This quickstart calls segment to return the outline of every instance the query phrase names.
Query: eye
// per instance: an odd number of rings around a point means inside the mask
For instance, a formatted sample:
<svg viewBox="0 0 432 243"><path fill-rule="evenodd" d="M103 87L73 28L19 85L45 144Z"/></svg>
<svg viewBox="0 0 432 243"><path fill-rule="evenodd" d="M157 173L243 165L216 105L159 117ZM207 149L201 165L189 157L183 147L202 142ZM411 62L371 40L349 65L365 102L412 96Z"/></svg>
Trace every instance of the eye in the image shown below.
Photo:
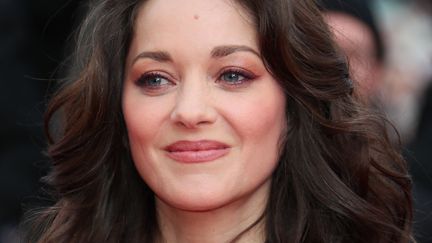
<svg viewBox="0 0 432 243"><path fill-rule="evenodd" d="M151 73L146 73L140 76L135 82L137 86L141 87L145 90L153 92L156 91L161 91L166 89L173 85L175 85L176 84L164 75L156 72L149 72Z"/></svg>
<svg viewBox="0 0 432 243"><path fill-rule="evenodd" d="M223 80L230 83L237 83L242 81L246 78L243 75L237 72L227 72L222 75L222 80Z"/></svg>
<svg viewBox="0 0 432 243"><path fill-rule="evenodd" d="M234 87L246 85L247 84L252 80L256 78L256 75L248 71L238 68L231 68L223 71L218 80L218 82L225 86L230 86Z"/></svg>

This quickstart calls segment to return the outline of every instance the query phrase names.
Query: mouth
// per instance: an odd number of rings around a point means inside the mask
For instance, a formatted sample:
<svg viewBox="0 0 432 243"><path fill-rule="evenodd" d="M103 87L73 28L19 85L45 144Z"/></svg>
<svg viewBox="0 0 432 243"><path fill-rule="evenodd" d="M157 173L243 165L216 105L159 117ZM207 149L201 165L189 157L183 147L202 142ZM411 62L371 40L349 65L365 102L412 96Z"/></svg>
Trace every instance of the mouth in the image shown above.
<svg viewBox="0 0 432 243"><path fill-rule="evenodd" d="M215 141L207 140L202 140L198 141L178 141L168 146L164 149L167 153L168 157L176 161L184 163L195 163L208 162L213 161L225 155L229 152L230 148L229 146L223 143Z"/></svg>

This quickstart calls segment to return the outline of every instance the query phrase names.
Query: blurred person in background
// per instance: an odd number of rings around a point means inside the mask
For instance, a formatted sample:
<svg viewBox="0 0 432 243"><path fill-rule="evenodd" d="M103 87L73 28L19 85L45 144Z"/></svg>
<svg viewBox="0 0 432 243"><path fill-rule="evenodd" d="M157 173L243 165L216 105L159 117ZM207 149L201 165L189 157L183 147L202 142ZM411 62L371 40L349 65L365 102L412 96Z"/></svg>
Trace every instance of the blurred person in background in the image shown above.
<svg viewBox="0 0 432 243"><path fill-rule="evenodd" d="M39 179L47 170L42 153L44 146L41 124L45 97L48 93L48 81L54 78L54 71L59 65L59 60L63 59L63 50L65 41L70 33L73 20L73 11L77 6L78 1L54 0L33 1L25 0L2 0L0 4L0 67L1 79L0 98L2 103L0 127L0 243L17 243L16 228L22 214L22 203L34 195L40 186Z"/></svg>
<svg viewBox="0 0 432 243"><path fill-rule="evenodd" d="M388 48L387 66L383 84L383 99L385 108L390 119L397 127L401 134L403 141L407 146L406 156L409 163L414 185L415 215L414 233L419 243L427 243L432 242L432 122L431 116L432 112L432 19L432 0L403 1L389 0L383 0L374 2L378 9L381 23L386 37L385 41Z"/></svg>
<svg viewBox="0 0 432 243"><path fill-rule="evenodd" d="M414 139L419 121L421 106L424 100L424 95L432 76L432 20L430 12L431 0L381 0L373 2L378 14L380 26L382 30L387 51L386 58L386 68L383 77L383 87L381 90L381 95L384 107L389 118L399 130L403 143L408 144Z"/></svg>
<svg viewBox="0 0 432 243"><path fill-rule="evenodd" d="M348 59L351 74L355 82L359 87L358 91L365 101L373 105L378 103L380 84L384 62L384 57L385 51L378 27L370 6L370 2L366 0L321 0L326 20L330 25L337 43Z"/></svg>
<svg viewBox="0 0 432 243"><path fill-rule="evenodd" d="M375 17L373 9L377 5L374 1L351 0L323 0L323 6L327 20L333 29L336 40L349 59L352 74L363 92L361 94L386 111L401 133L403 141L407 144L408 152L407 157L410 161L412 175L415 186L416 211L415 216L415 234L419 243L425 243L432 242L432 180L432 93L431 78L432 65L430 38L431 23L429 14L432 9L432 0L421 0L410 2L405 2L406 9L399 9L393 17L392 25L383 30L379 29L382 20ZM385 11L397 9L388 5ZM429 88L427 92L423 92L429 83ZM384 46L388 46L388 50L384 51ZM387 39L381 39L383 35Z"/></svg>

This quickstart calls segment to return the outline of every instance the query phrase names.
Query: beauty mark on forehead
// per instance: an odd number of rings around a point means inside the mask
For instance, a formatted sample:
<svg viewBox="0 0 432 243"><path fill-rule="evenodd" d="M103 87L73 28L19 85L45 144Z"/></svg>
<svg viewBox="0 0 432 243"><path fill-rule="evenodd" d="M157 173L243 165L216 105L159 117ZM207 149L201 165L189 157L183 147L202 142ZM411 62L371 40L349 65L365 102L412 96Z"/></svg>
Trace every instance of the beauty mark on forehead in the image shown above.
<svg viewBox="0 0 432 243"><path fill-rule="evenodd" d="M197 14L196 14L193 16L195 20L197 20L201 17Z"/></svg>

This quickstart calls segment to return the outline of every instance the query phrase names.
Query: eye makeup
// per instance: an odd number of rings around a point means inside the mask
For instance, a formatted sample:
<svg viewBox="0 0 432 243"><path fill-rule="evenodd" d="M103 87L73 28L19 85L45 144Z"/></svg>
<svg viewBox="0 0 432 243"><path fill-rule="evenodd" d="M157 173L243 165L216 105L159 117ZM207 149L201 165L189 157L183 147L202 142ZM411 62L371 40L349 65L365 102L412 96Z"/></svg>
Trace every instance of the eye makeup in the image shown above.
<svg viewBox="0 0 432 243"><path fill-rule="evenodd" d="M239 67L228 67L223 69L222 69L216 81L216 83L217 83L225 88L232 89L240 88L245 87L250 84L255 78L259 77L252 72Z"/></svg>
<svg viewBox="0 0 432 243"><path fill-rule="evenodd" d="M162 72L156 71L152 71L144 73L136 80L134 81L135 85L143 89L145 92L150 93L161 93L167 90L171 87L176 85L176 83L167 75Z"/></svg>

